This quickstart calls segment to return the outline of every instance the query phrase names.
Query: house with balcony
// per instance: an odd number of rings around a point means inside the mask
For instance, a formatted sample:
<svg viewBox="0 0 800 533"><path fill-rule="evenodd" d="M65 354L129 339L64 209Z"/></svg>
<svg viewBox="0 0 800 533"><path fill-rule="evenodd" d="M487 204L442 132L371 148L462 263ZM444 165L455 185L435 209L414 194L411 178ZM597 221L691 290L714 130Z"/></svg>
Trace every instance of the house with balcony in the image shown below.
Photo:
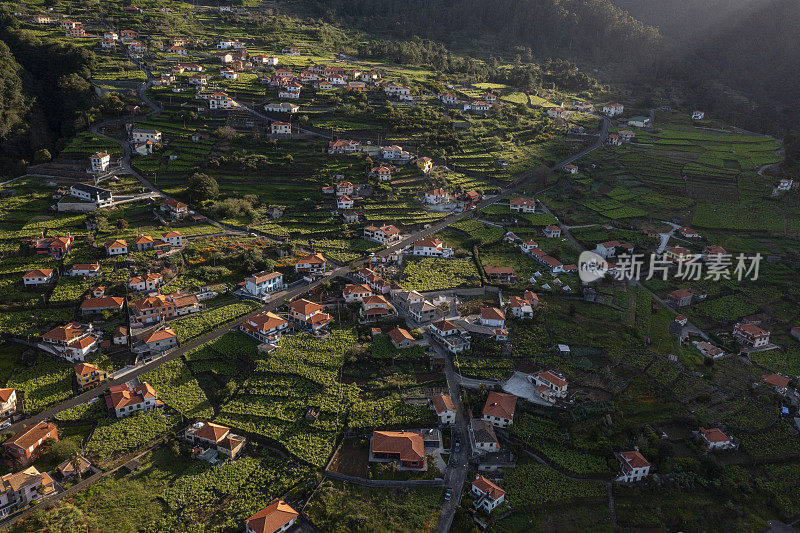
<svg viewBox="0 0 800 533"><path fill-rule="evenodd" d="M284 289L283 274L276 271L270 272L262 271L251 276L245 279L243 289L246 294L256 297L261 298Z"/></svg>
<svg viewBox="0 0 800 533"><path fill-rule="evenodd" d="M509 305L513 316L520 319L525 319L532 318L533 316L534 309L538 307L539 299L537 295L531 291L526 290L521 297L517 296L513 296L510 298Z"/></svg>
<svg viewBox="0 0 800 533"><path fill-rule="evenodd" d="M453 253L451 247L445 247L442 241L435 237L428 237L417 241L413 244L412 251L412 256L433 257L447 258L452 257Z"/></svg>
<svg viewBox="0 0 800 533"><path fill-rule="evenodd" d="M0 419L4 419L16 413L17 411L17 400L16 389L12 388L0 388Z"/></svg>
<svg viewBox="0 0 800 533"><path fill-rule="evenodd" d="M83 362L75 365L74 370L78 387L80 389L90 388L99 385L109 377L106 371L99 368L95 365Z"/></svg>
<svg viewBox="0 0 800 533"><path fill-rule="evenodd" d="M91 325L85 325L74 322L66 325L54 328L46 333L42 337L42 341L50 347L56 353L70 362L83 361L88 354L94 351L99 347L99 343L93 335L92 337L93 329Z"/></svg>
<svg viewBox="0 0 800 533"><path fill-rule="evenodd" d="M327 264L326 258L321 253L314 253L298 259L295 264L295 270L297 273L324 274Z"/></svg>
<svg viewBox="0 0 800 533"><path fill-rule="evenodd" d="M618 452L614 454L620 465L620 469L615 480L622 483L632 483L640 481L649 476L650 469L651 465L638 450Z"/></svg>
<svg viewBox="0 0 800 533"><path fill-rule="evenodd" d="M531 380L535 387L538 394L544 399L554 403L557 399L566 397L568 388L568 383L561 375L549 370L545 370L532 375Z"/></svg>
<svg viewBox="0 0 800 533"><path fill-rule="evenodd" d="M333 321L332 317L323 311L323 306L305 299L298 299L288 304L289 312L289 320L297 327L309 330L316 334Z"/></svg>
<svg viewBox="0 0 800 533"><path fill-rule="evenodd" d="M488 513L490 513L499 505L505 501L505 491L482 475L478 475L475 480L471 483L470 493L473 497L473 507L476 509L481 509Z"/></svg>
<svg viewBox="0 0 800 533"><path fill-rule="evenodd" d="M48 473L40 473L36 467L32 466L19 472L3 475L0 479L0 517L4 517L11 513L45 497L55 493L55 482Z"/></svg>
<svg viewBox="0 0 800 533"><path fill-rule="evenodd" d="M288 327L289 323L284 319L278 315L272 312L265 312L246 319L239 327L239 330L263 343L274 343Z"/></svg>
<svg viewBox="0 0 800 533"><path fill-rule="evenodd" d="M142 382L139 386L132 387L128 384L115 385L109 388L108 392L104 397L107 408L114 413L117 418L122 418L139 411L151 411L157 408L163 408L164 405L162 401L158 399L155 389L146 382Z"/></svg>
<svg viewBox="0 0 800 533"><path fill-rule="evenodd" d="M235 460L240 455L244 448L246 440L245 438L235 434L228 427L210 422L205 422L201 421L192 425L184 431L183 435L186 440L200 448L210 448L221 454Z"/></svg>
<svg viewBox="0 0 800 533"><path fill-rule="evenodd" d="M44 443L49 440L55 441L59 440L57 428L53 423L42 421L35 424L25 427L3 443L3 449L6 454L16 466L26 466L38 458L42 450Z"/></svg>
<svg viewBox="0 0 800 533"><path fill-rule="evenodd" d="M746 349L756 349L763 348L769 345L770 332L763 329L755 324L743 323L737 323L733 330L733 337Z"/></svg>
<svg viewBox="0 0 800 533"><path fill-rule="evenodd" d="M387 246L402 239L402 234L399 228L393 225L386 225L379 227L372 225L370 225L364 228L364 237L368 239L382 244Z"/></svg>

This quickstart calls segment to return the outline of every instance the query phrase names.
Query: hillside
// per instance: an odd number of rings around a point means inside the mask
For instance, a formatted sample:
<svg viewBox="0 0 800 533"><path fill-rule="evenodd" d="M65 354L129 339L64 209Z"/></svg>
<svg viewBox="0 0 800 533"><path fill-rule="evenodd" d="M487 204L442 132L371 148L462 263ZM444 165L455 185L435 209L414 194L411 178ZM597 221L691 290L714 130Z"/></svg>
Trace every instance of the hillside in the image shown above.
<svg viewBox="0 0 800 533"><path fill-rule="evenodd" d="M800 97L800 50L796 45L800 16L800 3L790 0L700 0L689 3L672 0L649 2L638 0L612 0L616 6L628 11L633 17L658 28L677 63L693 67L694 72L744 91L759 103L759 112L787 127L795 125L799 117L796 103Z"/></svg>
<svg viewBox="0 0 800 533"><path fill-rule="evenodd" d="M658 31L641 23L607 0L417 0L399 3L388 0L319 0L309 4L325 10L329 16L356 24L372 32L388 33L398 37L416 36L439 41L454 47L466 45L474 49L483 49L492 55L529 47L538 58L558 55L600 62L633 63L652 61L656 56L661 38Z"/></svg>

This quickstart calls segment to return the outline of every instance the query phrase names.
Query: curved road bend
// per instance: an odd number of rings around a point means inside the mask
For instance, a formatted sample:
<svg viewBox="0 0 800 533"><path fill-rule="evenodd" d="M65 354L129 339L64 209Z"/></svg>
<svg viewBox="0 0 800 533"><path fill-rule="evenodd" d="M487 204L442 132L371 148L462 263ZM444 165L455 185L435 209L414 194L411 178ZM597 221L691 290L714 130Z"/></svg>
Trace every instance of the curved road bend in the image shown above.
<svg viewBox="0 0 800 533"><path fill-rule="evenodd" d="M144 365L126 374L124 378L109 381L103 385L74 397L60 404L51 407L10 427L10 431L16 431L27 425L46 419L63 410L76 406L102 394L111 386L124 383L131 379L156 368L162 364L178 358L190 350L217 338L237 327L249 317L261 312L275 310L284 304L284 300L296 298L316 288L322 283L337 277L345 277L349 272L349 267L343 266L335 269L322 278L311 283L277 294L259 310L229 323L178 348L169 354ZM409 236L404 239L374 254L378 257L384 257L401 250L410 242L416 241L436 233L453 223L472 214L472 210L448 215L438 222ZM517 191L533 177L528 175L502 190L496 197L482 201L476 206L477 210L496 203L501 197ZM601 146L607 134L607 126L597 142L588 148L553 167L556 169ZM369 258L364 258L353 263L357 268L369 263Z"/></svg>
<svg viewBox="0 0 800 533"><path fill-rule="evenodd" d="M252 315L267 311L273 311L283 305L285 300L291 300L315 289L322 283L349 274L349 267L343 266L335 269L320 279L308 284L277 294L259 310L233 321L178 348L169 354L144 365L126 374L123 378L112 380L96 388L80 394L60 404L51 407L31 417L12 425L9 429L15 432L23 427L49 418L61 411L86 402L106 392L110 386L124 383L165 363L180 357L187 352L203 344L216 339L237 327ZM387 256L404 248L408 242L414 242L438 232L455 222L472 214L472 210L448 215L438 222L409 236L403 240L375 253L377 257ZM504 189L494 198L482 201L476 206L477 210L493 204L506 195L517 191L533 177L529 173ZM556 169L577 159L602 145L608 132L607 121L604 121L605 126L597 142L575 155L571 156L552 168ZM364 258L353 263L357 268L369 263L369 258Z"/></svg>
<svg viewBox="0 0 800 533"><path fill-rule="evenodd" d="M315 289L325 282L338 277L345 277L350 273L349 267L343 266L333 270L318 280L291 290L278 293L267 303L256 311L222 326L179 347L170 353L126 373L124 377L111 380L95 388L78 395L10 426L9 431L16 432L29 425L51 418L57 413L84 403L105 393L112 386L121 384L157 368L161 365L176 359L195 348L214 340L233 330L250 317L263 312L276 310L288 300L294 299ZM407 244L434 234L451 224L472 214L472 210L445 216L441 221L411 235L401 241L375 253L376 257L383 257L403 249ZM457 409L457 423L459 427L462 441L467 438L465 413L458 392L458 383L455 379L451 360L447 358L446 374L448 379L448 387ZM498 202L504 196L514 193L533 178L533 173L529 172L523 175L493 198L482 201L476 206L475 211ZM459 494L465 480L467 468L467 460L452 468L446 473L447 486L453 490L454 496ZM551 168L556 170L578 159L603 145L608 134L609 121L603 117L603 125L597 141L580 152L569 157ZM456 511L456 499L445 504L437 522L436 531L442 533L449 530ZM126 151L126 159L130 158L129 149L125 143L95 131L93 132L120 143ZM133 170L134 175L153 190L163 195L148 181ZM364 258L353 263L356 268L369 263L369 258ZM95 125L95 127L112 122L118 123L128 119L116 119ZM152 81L148 77L148 85Z"/></svg>

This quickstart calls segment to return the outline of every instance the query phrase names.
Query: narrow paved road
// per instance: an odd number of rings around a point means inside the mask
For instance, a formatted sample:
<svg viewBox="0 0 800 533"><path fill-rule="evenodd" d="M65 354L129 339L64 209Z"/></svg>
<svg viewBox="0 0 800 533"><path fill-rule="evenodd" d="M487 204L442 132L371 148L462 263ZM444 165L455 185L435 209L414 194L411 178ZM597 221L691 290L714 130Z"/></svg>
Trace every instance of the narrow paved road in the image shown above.
<svg viewBox="0 0 800 533"><path fill-rule="evenodd" d="M102 386L83 393L57 405L51 407L38 414L12 425L10 429L16 431L26 425L50 418L57 413L85 402L104 393L110 386L120 384L156 368L162 364L178 358L195 347L215 339L234 329L252 315L269 310L275 310L289 300L299 297L315 289L322 283L338 277L345 277L349 272L348 267L339 267L317 281L276 295L258 311L223 326L184 345L167 355L140 367L126 375L122 380L109 381ZM472 211L464 211L459 213L453 213L445 217L440 221L376 253L376 257L384 257L401 250L409 244L438 232L461 219L472 215ZM504 196L514 193L534 179L534 174L530 172L519 178L493 198L483 200L476 206L475 211L496 203ZM601 133L597 141L577 154L571 156L551 168L555 170L602 146L608 133L608 120L604 119ZM153 190L159 192L151 183L134 171L134 175ZM355 262L356 268L370 263L368 257ZM105 136L121 144L125 147L127 143ZM127 119L115 119L116 122L131 120Z"/></svg>
<svg viewBox="0 0 800 533"><path fill-rule="evenodd" d="M57 413L84 403L105 393L112 386L122 384L179 357L201 345L216 339L233 330L250 317L259 313L276 310L287 302L314 290L323 283L338 277L346 277L350 272L349 267L338 267L314 282L275 294L272 299L256 311L222 326L183 345L168 354L141 366L117 379L111 380L98 387L85 392L10 426L9 431L16 432L29 425L51 418ZM435 531L443 533L449 530L457 507L461 499L461 488L465 482L469 453L467 422L460 396L460 390L451 359L447 356L446 371L449 391L457 410L455 428L463 449L452 457L453 465L446 473L446 485L453 490L453 500L444 503ZM409 244L440 231L458 220L472 215L472 210L447 215L441 221L411 235L403 240L375 253L375 257L384 257L401 250ZM99 132L102 127L123 125L132 120L132 117L105 121L90 128L93 133L118 143L124 148L123 167L148 188L163 197L168 197L146 178L134 170L130 165L131 150L129 144ZM476 206L475 211L494 204L506 195L515 193L537 177L532 171L522 175L493 198L484 200ZM552 167L553 171L573 162L603 145L608 135L609 121L601 116L603 121L600 133L596 142ZM140 97L153 109L147 116L155 115L161 108L147 97L146 90L152 83L152 75L141 65L149 80L139 88ZM354 263L355 268L369 264L370 258L364 258ZM269 121L274 120L243 105L246 110ZM97 480L93 477L86 480L85 487ZM227 231L223 224L211 221L215 225ZM317 132L307 132L324 138Z"/></svg>

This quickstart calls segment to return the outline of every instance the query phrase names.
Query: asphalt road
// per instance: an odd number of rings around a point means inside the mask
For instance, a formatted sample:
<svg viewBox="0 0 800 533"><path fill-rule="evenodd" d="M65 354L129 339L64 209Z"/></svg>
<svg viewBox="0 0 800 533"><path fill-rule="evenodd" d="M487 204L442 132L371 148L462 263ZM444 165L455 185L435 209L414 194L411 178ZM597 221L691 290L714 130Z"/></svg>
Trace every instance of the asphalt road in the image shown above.
<svg viewBox="0 0 800 533"><path fill-rule="evenodd" d="M317 281L277 294L259 310L225 325L182 346L169 354L144 365L128 373L122 378L109 381L96 388L92 389L12 425L10 429L15 432L25 426L50 418L58 412L86 402L106 392L110 386L122 384L181 356L187 352L201 345L216 339L237 327L249 317L262 312L275 310L289 300L296 298L318 287L322 282L331 280L337 277L345 277L349 272L348 267L339 267ZM384 257L401 250L409 244L438 232L456 221L472 215L472 211L464 211L459 213L453 213L425 229L419 231L375 254L378 257ZM504 196L515 192L528 183L535 177L533 173L529 173L501 191L496 197L482 201L476 206L475 211L495 203ZM608 132L608 121L604 120L601 135L596 143L556 165L553 169L557 169L592 151L602 145ZM355 262L355 266L362 266L370 262L368 257Z"/></svg>

